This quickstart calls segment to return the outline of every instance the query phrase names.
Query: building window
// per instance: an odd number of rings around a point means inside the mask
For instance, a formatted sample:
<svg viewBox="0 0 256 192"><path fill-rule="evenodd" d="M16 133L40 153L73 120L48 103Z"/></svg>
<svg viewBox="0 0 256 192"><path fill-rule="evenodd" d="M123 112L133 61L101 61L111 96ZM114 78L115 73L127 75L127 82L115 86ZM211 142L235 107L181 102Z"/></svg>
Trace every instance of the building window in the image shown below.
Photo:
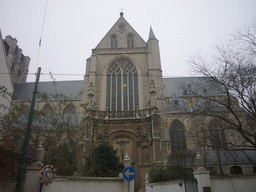
<svg viewBox="0 0 256 192"><path fill-rule="evenodd" d="M134 40L132 35L129 35L127 38L127 47L132 48L134 47Z"/></svg>
<svg viewBox="0 0 256 192"><path fill-rule="evenodd" d="M72 104L70 104L66 106L63 111L63 119L69 126L69 123L72 127L74 125L78 126L78 124L79 114L76 113L76 109L74 105Z"/></svg>
<svg viewBox="0 0 256 192"><path fill-rule="evenodd" d="M116 35L112 35L114 36L111 36L111 48L117 48L117 39Z"/></svg>
<svg viewBox="0 0 256 192"><path fill-rule="evenodd" d="M40 110L45 113L44 114L50 115L48 114L53 114L54 112L52 108L49 104L45 104L43 108Z"/></svg>
<svg viewBox="0 0 256 192"><path fill-rule="evenodd" d="M210 135L210 139L212 147L213 150L220 149L226 149L227 147L227 140L226 142L225 130L224 125L219 119L215 119L210 122L209 130L210 129L209 133Z"/></svg>
<svg viewBox="0 0 256 192"><path fill-rule="evenodd" d="M171 124L170 132L171 146L172 150L186 150L187 146L186 148L185 131L184 126L180 121L176 120L174 120Z"/></svg>
<svg viewBox="0 0 256 192"><path fill-rule="evenodd" d="M106 104L107 108L111 111L134 111L139 104L138 80L138 76L136 68L131 61L127 59L122 58L113 62L110 66L107 73L107 87Z"/></svg>
<svg viewBox="0 0 256 192"><path fill-rule="evenodd" d="M63 111L64 114L75 114L76 112L76 110L73 104L70 104L66 106Z"/></svg>
<svg viewBox="0 0 256 192"><path fill-rule="evenodd" d="M30 107L26 105L25 105L21 106L21 107L19 111L19 116L24 116L22 117L26 116L28 117L28 116L30 112Z"/></svg>
<svg viewBox="0 0 256 192"><path fill-rule="evenodd" d="M240 166L234 166L230 167L230 173L233 175L239 174L243 174L242 169Z"/></svg>

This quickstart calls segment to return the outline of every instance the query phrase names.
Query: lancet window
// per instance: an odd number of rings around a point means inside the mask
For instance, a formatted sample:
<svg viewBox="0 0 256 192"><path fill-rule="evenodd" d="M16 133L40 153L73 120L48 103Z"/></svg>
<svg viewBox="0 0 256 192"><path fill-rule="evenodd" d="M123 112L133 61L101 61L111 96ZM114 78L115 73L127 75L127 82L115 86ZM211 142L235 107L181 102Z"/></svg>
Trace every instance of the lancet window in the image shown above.
<svg viewBox="0 0 256 192"><path fill-rule="evenodd" d="M127 47L131 48L134 47L134 40L132 35L129 35L127 38Z"/></svg>
<svg viewBox="0 0 256 192"><path fill-rule="evenodd" d="M171 125L170 131L170 135L171 145L172 150L186 150L187 146L186 148L185 132L183 124L179 121L178 120L174 120Z"/></svg>
<svg viewBox="0 0 256 192"><path fill-rule="evenodd" d="M112 35L114 36L111 36L111 48L117 48L117 39L116 35Z"/></svg>
<svg viewBox="0 0 256 192"><path fill-rule="evenodd" d="M129 60L124 58L120 58L112 63L108 70L107 75L107 87L106 104L107 108L111 111L134 111L139 104L138 80L138 76L136 68L133 63Z"/></svg>
<svg viewBox="0 0 256 192"><path fill-rule="evenodd" d="M215 119L210 122L209 130L210 138L212 149L228 148L227 147L227 143L225 133L225 123L220 121L219 119Z"/></svg>

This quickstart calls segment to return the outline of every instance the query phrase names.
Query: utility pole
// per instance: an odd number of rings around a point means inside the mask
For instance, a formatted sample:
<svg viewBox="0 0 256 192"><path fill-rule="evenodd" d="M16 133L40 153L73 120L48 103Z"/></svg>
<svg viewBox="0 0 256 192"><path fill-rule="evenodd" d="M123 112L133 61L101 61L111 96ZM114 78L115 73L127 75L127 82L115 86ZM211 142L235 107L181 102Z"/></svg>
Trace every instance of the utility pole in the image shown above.
<svg viewBox="0 0 256 192"><path fill-rule="evenodd" d="M29 142L31 130L31 128L33 120L34 111L36 98L38 85L39 84L39 80L41 69L41 67L38 68L38 69L35 86L34 89L32 100L30 111L28 119L28 122L25 135L25 139L24 141L22 154L20 163L18 179L17 178L16 192L21 192L23 180L25 170L26 162L27 149L28 149Z"/></svg>

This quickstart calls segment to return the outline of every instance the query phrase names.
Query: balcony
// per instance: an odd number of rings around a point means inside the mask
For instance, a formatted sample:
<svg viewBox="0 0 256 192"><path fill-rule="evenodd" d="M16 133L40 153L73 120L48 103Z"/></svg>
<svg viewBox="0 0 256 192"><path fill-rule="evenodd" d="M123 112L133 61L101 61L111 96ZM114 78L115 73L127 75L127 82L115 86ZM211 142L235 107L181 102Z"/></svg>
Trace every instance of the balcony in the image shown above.
<svg viewBox="0 0 256 192"><path fill-rule="evenodd" d="M150 117L151 115L155 110L155 108L151 108L149 109L142 110L130 111L104 111L92 110L88 110L87 116L88 115L92 115L96 118L94 119L103 120L119 120L136 119L144 119Z"/></svg>

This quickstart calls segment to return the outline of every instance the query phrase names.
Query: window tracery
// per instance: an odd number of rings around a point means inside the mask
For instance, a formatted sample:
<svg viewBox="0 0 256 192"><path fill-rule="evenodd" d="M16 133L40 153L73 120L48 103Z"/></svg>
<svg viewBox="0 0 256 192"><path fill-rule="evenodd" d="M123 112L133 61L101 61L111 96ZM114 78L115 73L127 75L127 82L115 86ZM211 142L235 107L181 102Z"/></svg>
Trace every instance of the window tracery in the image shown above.
<svg viewBox="0 0 256 192"><path fill-rule="evenodd" d="M186 150L187 146L186 148L185 132L183 124L179 121L178 120L174 120L171 125L170 132L171 146L172 150Z"/></svg>
<svg viewBox="0 0 256 192"><path fill-rule="evenodd" d="M45 105L44 106L44 107L40 110L46 114L50 114L54 113L54 112L51 106L47 104Z"/></svg>
<svg viewBox="0 0 256 192"><path fill-rule="evenodd" d="M130 60L122 58L113 62L111 66L109 68L107 74L107 86L106 107L111 111L134 111L139 104L138 94L138 77L136 68Z"/></svg>
<svg viewBox="0 0 256 192"><path fill-rule="evenodd" d="M210 122L210 123L209 129L210 139L213 151L215 149L223 148L227 148L227 142L225 134L225 126L219 119L215 119Z"/></svg>
<svg viewBox="0 0 256 192"><path fill-rule="evenodd" d="M76 112L76 111L75 107L71 104L70 104L66 106L63 111L64 114L75 114Z"/></svg>

